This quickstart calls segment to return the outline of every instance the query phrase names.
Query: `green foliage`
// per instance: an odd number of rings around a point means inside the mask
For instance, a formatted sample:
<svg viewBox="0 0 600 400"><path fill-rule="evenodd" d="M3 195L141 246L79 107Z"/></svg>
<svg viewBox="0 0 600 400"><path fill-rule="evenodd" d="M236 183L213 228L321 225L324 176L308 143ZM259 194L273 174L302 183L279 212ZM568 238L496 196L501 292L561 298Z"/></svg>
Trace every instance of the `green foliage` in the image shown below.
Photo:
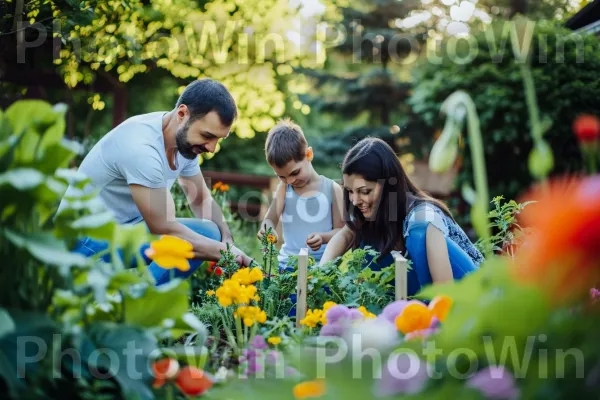
<svg viewBox="0 0 600 400"><path fill-rule="evenodd" d="M522 203L518 203L514 200L502 203L504 196L497 196L490 202L494 205L494 209L489 212L487 217L491 219L490 226L494 233L487 242L482 239L478 240L475 244L485 255L488 251L508 255L512 257L514 249L520 245L525 240L528 229L520 226L518 223L518 216L523 209L528 205L532 203L532 201Z"/></svg>
<svg viewBox="0 0 600 400"><path fill-rule="evenodd" d="M63 105L52 106L42 101L24 101L15 103L0 116L0 207L3 211L1 216L0 245L4 266L1 273L0 316L0 377L13 397L66 395L73 398L121 398L135 392L140 398L153 398L148 357L160 354L158 341L175 339L185 334L194 333L197 347L201 347L207 335L205 328L197 318L188 312L189 283L176 280L156 288L139 253L140 244L152 239L143 226L118 226L92 193L82 190L88 180L73 171L63 169L76 154L77 146L63 138L65 109ZM70 251L76 239L87 236L110 241L111 264L101 260L102 254L87 258ZM25 336L36 338L35 346L47 350L38 362L28 366L26 379L18 379L22 346L18 341ZM137 358L133 366L141 375L137 378L126 369L125 350L134 342ZM49 355L60 354L64 351L77 351L80 356L81 365L69 357L62 357L57 366ZM114 359L94 356L96 348L117 353L119 364L107 362ZM69 184L72 189L65 198L65 207L56 215L56 208ZM132 260L137 260L138 268L126 269ZM107 379L100 380L92 371L100 371ZM179 352L182 346L174 346L170 351ZM124 261L117 253L122 250ZM63 373L56 375L56 367Z"/></svg>
<svg viewBox="0 0 600 400"><path fill-rule="evenodd" d="M470 93L479 114L491 196L503 195L514 199L534 181L528 170L527 157L533 145L528 126L529 119L523 88L521 69L511 50L510 43L511 22L497 21L488 30L475 32L472 40L459 42L456 50L457 58L469 58L470 62L457 62L448 57L450 42L446 41L436 54L443 56L440 62L435 62L426 57L415 71L415 87L409 102L415 112L429 128L429 135L433 136L433 131L439 124L439 112L441 104L450 94L459 89ZM600 66L600 54L597 50L599 40L592 36L581 36L548 22L535 22L531 51L532 55L531 69L542 119L552 123L544 138L550 145L555 156L554 174L581 170L581 162L577 143L571 131L572 123L578 113L593 112L600 92L600 82L592 72ZM464 151L462 166L457 179L458 188L473 182L472 159L468 151ZM468 149L468 138L464 136L464 146Z"/></svg>

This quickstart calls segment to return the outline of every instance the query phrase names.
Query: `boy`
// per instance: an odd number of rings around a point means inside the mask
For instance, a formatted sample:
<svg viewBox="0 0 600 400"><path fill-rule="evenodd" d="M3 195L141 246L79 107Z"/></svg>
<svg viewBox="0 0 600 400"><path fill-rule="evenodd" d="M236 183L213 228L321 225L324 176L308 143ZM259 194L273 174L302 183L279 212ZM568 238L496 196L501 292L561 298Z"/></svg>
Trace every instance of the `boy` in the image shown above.
<svg viewBox="0 0 600 400"><path fill-rule="evenodd" d="M328 178L318 174L312 166L313 150L308 145L302 129L288 118L281 121L269 131L266 141L265 152L267 161L281 181L276 190L274 198L261 225L258 237L262 238L268 228L272 228L274 234L280 218L282 223L283 241L278 257L280 271L285 270L289 255L298 255L301 248L308 246L310 254L318 263L325 250L326 245L336 232L344 226L342 213L343 193L340 185Z"/></svg>

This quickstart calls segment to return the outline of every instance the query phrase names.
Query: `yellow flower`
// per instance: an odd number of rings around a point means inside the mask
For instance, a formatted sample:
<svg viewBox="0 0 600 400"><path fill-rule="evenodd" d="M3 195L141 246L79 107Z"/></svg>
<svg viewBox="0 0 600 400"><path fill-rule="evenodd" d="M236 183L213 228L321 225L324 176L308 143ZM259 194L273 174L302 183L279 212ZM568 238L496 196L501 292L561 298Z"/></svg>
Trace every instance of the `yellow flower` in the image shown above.
<svg viewBox="0 0 600 400"><path fill-rule="evenodd" d="M250 285L254 283L263 279L263 275L261 270L257 267L251 269L246 267L240 269L232 275L231 280L237 281L243 285Z"/></svg>
<svg viewBox="0 0 600 400"><path fill-rule="evenodd" d="M428 307L432 312L434 316L438 318L439 321L444 322L448 313L452 306L453 302L452 298L444 295L440 295L433 298Z"/></svg>
<svg viewBox="0 0 600 400"><path fill-rule="evenodd" d="M376 318L376 315L368 311L364 306L360 306L358 309L363 315L365 318L366 319L372 318Z"/></svg>
<svg viewBox="0 0 600 400"><path fill-rule="evenodd" d="M163 235L160 239L152 242L150 246L144 253L161 267L167 269L176 268L184 272L189 270L190 266L188 260L194 257L193 248L192 244L184 240L174 236L167 235Z"/></svg>
<svg viewBox="0 0 600 400"><path fill-rule="evenodd" d="M251 300L257 300L257 288L252 285L247 286L245 285L241 285L238 280L230 279L226 279L223 283L216 291L216 295L219 300L219 302L224 308L232 304L250 304Z"/></svg>
<svg viewBox="0 0 600 400"><path fill-rule="evenodd" d="M277 240L275 235L274 234L270 234L268 235L267 236L267 242L271 244L275 243L276 241Z"/></svg>
<svg viewBox="0 0 600 400"><path fill-rule="evenodd" d="M280 338L282 337L273 336L275 337L270 337L267 339L268 343L273 344L271 345L276 345L280 343L282 339Z"/></svg>
<svg viewBox="0 0 600 400"><path fill-rule="evenodd" d="M215 295L215 291L213 290L208 290L207 292L206 290L206 295L209 296L213 296Z"/></svg>
<svg viewBox="0 0 600 400"><path fill-rule="evenodd" d="M305 318L300 321L300 324L313 328L316 327L317 324L322 322L323 314L323 310L317 309L313 310L309 310L306 315Z"/></svg>
<svg viewBox="0 0 600 400"><path fill-rule="evenodd" d="M314 380L300 383L294 386L293 390L293 394L296 399L303 399L320 397L324 395L326 391L325 382L324 380Z"/></svg>
<svg viewBox="0 0 600 400"><path fill-rule="evenodd" d="M241 318L243 322L246 326L253 326L255 322L262 323L266 322L266 313L258 307L254 306L240 306L233 315L240 318Z"/></svg>

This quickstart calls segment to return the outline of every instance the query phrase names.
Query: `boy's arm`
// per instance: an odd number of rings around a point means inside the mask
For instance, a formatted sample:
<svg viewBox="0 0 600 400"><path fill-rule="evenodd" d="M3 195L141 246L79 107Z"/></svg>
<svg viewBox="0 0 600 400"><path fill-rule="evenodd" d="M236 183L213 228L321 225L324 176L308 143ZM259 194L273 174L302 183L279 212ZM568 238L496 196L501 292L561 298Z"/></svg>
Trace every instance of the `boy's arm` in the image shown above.
<svg viewBox="0 0 600 400"><path fill-rule="evenodd" d="M341 186L335 182L333 182L332 189L332 215L333 229L328 232L321 232L315 233L321 236L323 245L329 242L335 234L343 228L345 224L343 220L343 192Z"/></svg>
<svg viewBox="0 0 600 400"><path fill-rule="evenodd" d="M260 240L266 231L265 226L266 224L267 229L270 227L275 231L278 224L283 211L285 200L285 196L286 186L283 182L279 182L278 186L277 186L273 200L270 205L268 209L264 219L261 224L258 235Z"/></svg>

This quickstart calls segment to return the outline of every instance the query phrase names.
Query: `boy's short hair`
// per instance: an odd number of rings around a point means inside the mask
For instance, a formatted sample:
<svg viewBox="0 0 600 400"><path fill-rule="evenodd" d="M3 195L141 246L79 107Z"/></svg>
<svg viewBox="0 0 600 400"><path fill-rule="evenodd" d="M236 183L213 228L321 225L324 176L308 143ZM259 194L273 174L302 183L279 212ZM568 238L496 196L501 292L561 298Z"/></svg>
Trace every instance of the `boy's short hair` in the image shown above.
<svg viewBox="0 0 600 400"><path fill-rule="evenodd" d="M297 162L302 161L306 155L307 142L301 127L288 118L285 118L277 123L268 133L265 146L265 152L267 161L270 165L274 165L282 169L287 163L293 160Z"/></svg>

